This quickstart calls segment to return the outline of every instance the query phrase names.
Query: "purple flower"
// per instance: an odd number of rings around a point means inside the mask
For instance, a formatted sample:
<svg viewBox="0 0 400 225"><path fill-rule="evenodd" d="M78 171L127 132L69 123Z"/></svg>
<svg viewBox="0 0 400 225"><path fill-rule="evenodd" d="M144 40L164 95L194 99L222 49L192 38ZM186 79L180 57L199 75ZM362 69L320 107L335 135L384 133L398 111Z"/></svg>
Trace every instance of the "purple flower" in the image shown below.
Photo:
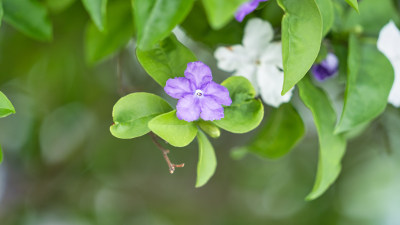
<svg viewBox="0 0 400 225"><path fill-rule="evenodd" d="M235 15L236 20L240 22L242 22L246 15L247 15L254 11L258 6L260 2L264 2L269 0L251 0L247 2L242 4L236 12Z"/></svg>
<svg viewBox="0 0 400 225"><path fill-rule="evenodd" d="M318 81L323 81L328 78L331 77L336 74L338 70L338 66L339 62L338 59L335 54L331 53L328 53L326 58L318 64L314 65L313 66L311 69L314 76Z"/></svg>
<svg viewBox="0 0 400 225"><path fill-rule="evenodd" d="M200 118L204 120L218 120L224 117L224 109L222 105L228 106L231 105L232 101L229 95L227 88L212 81L212 73L209 67L202 62L198 61L199 62L192 62L187 64L187 67L184 73L185 77L178 77L167 80L166 85L164 89L167 94L174 98L179 99L176 107L178 112L176 114L179 119L184 120L189 122L194 121Z"/></svg>

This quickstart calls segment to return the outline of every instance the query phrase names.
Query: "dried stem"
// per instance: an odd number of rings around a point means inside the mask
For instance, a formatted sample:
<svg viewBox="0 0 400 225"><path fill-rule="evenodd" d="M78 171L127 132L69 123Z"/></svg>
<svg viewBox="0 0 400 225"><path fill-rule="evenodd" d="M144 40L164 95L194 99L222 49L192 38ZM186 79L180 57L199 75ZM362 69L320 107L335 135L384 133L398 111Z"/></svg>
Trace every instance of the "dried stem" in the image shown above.
<svg viewBox="0 0 400 225"><path fill-rule="evenodd" d="M150 132L152 139L156 146L162 151L163 155L164 158L168 165L170 174L173 174L175 170L175 168L179 168L184 167L184 163L180 164L176 164L172 163L171 162L168 156L169 150L165 148L158 142L157 137L153 132Z"/></svg>

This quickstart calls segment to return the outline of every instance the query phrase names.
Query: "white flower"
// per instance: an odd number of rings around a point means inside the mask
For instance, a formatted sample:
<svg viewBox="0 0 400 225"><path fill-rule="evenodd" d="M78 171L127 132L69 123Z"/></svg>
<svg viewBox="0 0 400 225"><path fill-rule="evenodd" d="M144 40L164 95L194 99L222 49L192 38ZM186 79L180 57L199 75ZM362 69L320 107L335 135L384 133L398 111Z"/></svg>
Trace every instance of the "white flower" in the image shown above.
<svg viewBox="0 0 400 225"><path fill-rule="evenodd" d="M271 24L267 21L255 18L248 21L245 28L243 41L242 45L236 45L229 47L220 47L215 51L214 55L218 61L218 67L223 70L230 72L234 72L234 75L238 75L246 77L252 83L255 88L257 93L260 93L263 100L266 104L277 107L281 104L289 101L292 95L293 89L281 96L283 81L282 51L281 42L272 42L274 34Z"/></svg>
<svg viewBox="0 0 400 225"><path fill-rule="evenodd" d="M394 68L395 76L394 82L389 96L388 102L392 104L396 107L400 107L400 32L396 26L393 21L391 21L383 27L380 32L377 44L378 49L388 58Z"/></svg>

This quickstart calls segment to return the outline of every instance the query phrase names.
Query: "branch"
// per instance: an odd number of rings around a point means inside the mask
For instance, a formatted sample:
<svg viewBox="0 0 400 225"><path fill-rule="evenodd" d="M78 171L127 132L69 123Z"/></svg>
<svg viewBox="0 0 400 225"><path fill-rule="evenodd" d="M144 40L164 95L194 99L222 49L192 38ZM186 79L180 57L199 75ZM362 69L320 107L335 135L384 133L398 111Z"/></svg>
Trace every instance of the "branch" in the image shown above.
<svg viewBox="0 0 400 225"><path fill-rule="evenodd" d="M169 150L165 148L158 142L157 137L153 132L150 132L152 139L156 146L162 151L163 155L164 158L168 165L170 174L173 174L175 170L175 168L179 168L184 167L184 163L180 164L176 164L172 163L171 162L168 156Z"/></svg>

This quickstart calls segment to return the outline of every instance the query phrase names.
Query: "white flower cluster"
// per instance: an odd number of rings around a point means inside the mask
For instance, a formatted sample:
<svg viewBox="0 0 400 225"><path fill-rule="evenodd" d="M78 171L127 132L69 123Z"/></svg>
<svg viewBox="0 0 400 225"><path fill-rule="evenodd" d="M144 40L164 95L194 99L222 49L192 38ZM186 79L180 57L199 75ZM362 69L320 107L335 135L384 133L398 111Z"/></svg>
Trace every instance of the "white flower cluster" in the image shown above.
<svg viewBox="0 0 400 225"><path fill-rule="evenodd" d="M218 61L218 67L225 71L234 72L234 75L238 75L246 77L252 83L255 88L257 93L260 93L263 100L266 104L276 107L283 103L290 101L293 89L281 96L283 81L282 51L281 42L272 42L274 34L274 32L270 23L257 18L255 18L248 21L245 28L243 41L242 45L236 45L228 47L220 47L216 50L214 55Z"/></svg>

